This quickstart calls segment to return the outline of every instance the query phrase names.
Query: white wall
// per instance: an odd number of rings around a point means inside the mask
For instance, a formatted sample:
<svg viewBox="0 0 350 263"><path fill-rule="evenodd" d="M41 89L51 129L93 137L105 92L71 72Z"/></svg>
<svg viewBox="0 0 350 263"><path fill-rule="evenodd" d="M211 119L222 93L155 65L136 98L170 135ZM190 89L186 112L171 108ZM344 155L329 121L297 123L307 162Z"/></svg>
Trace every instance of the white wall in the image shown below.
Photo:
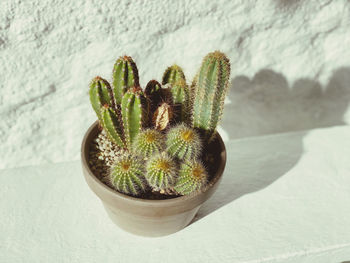
<svg viewBox="0 0 350 263"><path fill-rule="evenodd" d="M205 54L216 49L226 52L232 62L232 85L222 125L227 139L270 133L291 131L349 123L350 78L350 2L345 0L321 1L284 0L214 1L128 1L98 0L94 1L2 0L0 4L0 168L5 168L78 159L81 140L86 128L96 119L90 106L87 93L89 80L98 74L110 80L113 63L118 56L126 54L131 55L138 65L142 86L151 78L160 78L164 69L173 63L177 63L184 68L186 75L191 79Z"/></svg>

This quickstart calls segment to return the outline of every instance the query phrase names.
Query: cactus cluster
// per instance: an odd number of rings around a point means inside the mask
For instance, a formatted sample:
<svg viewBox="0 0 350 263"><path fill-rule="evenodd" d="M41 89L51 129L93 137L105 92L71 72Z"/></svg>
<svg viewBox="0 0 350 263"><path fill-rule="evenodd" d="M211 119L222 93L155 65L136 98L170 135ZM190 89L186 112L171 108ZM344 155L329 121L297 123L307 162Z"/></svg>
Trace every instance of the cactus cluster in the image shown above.
<svg viewBox="0 0 350 263"><path fill-rule="evenodd" d="M118 58L114 65L111 86L107 80L97 76L91 81L89 94L92 107L96 113L100 124L113 144L125 152L115 162L110 170L109 176L112 184L117 191L130 195L139 196L149 189L162 192L167 189L180 195L185 195L201 191L208 181L208 175L206 169L201 160L202 149L215 137L216 129L222 114L224 101L229 84L230 68L229 61L223 53L216 51L207 55L203 60L202 64L191 85L187 85L184 71L177 65L169 66L163 74L161 83L156 80L149 81L143 90L140 85L137 66L131 57L125 56Z"/></svg>
<svg viewBox="0 0 350 263"><path fill-rule="evenodd" d="M93 108L99 120L101 125L105 130L109 138L117 145L122 148L127 148L131 146L132 142L141 129L147 126L148 102L141 88L139 87L138 72L136 65L131 57L125 56L119 58L116 62L113 71L113 87L104 79L97 77L93 79L90 85L90 100Z"/></svg>

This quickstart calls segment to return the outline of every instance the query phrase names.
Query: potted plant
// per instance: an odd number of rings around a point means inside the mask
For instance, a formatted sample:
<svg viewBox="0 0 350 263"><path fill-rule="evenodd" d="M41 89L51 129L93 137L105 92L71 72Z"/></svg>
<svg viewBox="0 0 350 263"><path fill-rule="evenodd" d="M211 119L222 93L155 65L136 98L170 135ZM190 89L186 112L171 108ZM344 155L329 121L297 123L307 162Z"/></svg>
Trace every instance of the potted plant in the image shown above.
<svg viewBox="0 0 350 263"><path fill-rule="evenodd" d="M215 191L223 174L226 161L226 152L224 144L216 128L222 115L224 100L229 85L230 67L229 61L223 53L215 51L205 57L200 68L191 85L188 86L182 69L176 65L167 68L160 83L152 79L143 90L140 86L137 67L131 57L125 56L118 59L114 65L112 86L102 77L95 77L90 84L90 102L99 119L87 130L82 143L82 164L84 176L89 186L101 200L110 218L122 228L135 234L147 236L158 236L170 234L182 229L191 222L200 207Z"/></svg>

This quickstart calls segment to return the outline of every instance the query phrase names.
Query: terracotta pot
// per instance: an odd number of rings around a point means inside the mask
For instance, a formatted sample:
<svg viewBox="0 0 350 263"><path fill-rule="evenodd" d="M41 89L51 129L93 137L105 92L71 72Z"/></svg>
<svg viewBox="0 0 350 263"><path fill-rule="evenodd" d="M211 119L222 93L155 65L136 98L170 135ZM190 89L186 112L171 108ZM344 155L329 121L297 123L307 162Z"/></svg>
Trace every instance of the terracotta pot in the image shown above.
<svg viewBox="0 0 350 263"><path fill-rule="evenodd" d="M82 166L85 179L91 189L101 200L109 216L113 222L126 231L139 235L146 236L161 236L170 234L179 231L188 225L194 217L202 204L211 197L217 188L221 179L226 163L226 151L225 146L219 133L209 149L203 149L206 151L211 151L216 157L216 166L211 175L210 181L206 188L202 191L192 195L163 200L150 200L132 197L118 192L112 189L100 181L93 173L88 164L89 148L93 139L95 139L98 133L98 122L96 121L88 130L83 139L81 151Z"/></svg>

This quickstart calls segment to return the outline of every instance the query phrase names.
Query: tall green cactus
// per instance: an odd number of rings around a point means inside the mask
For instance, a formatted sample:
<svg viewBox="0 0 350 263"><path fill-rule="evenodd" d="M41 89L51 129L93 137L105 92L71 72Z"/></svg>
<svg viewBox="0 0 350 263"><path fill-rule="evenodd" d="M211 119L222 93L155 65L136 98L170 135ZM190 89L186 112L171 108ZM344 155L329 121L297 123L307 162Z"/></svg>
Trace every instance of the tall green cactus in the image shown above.
<svg viewBox="0 0 350 263"><path fill-rule="evenodd" d="M123 56L118 59L115 64L113 70L113 90L115 102L119 106L121 103L122 97L127 91L130 87L139 86L139 79L137 66L134 62L131 57L127 56Z"/></svg>
<svg viewBox="0 0 350 263"><path fill-rule="evenodd" d="M145 97L140 87L132 87L123 95L121 103L121 110L124 129L124 133L127 146L130 148L135 138L141 130L143 128L147 126L148 122L149 102Z"/></svg>
<svg viewBox="0 0 350 263"><path fill-rule="evenodd" d="M115 110L107 105L102 106L101 113L101 124L102 126L105 130L109 139L113 141L114 143L120 147L125 148L125 144L123 136L123 129L121 121Z"/></svg>
<svg viewBox="0 0 350 263"><path fill-rule="evenodd" d="M204 132L206 139L210 140L212 139L219 121L222 116L224 101L229 84L230 70L230 66L228 58L222 53L218 51L210 53L204 58L200 69L198 75L194 81L195 85L192 90L193 106L192 125L194 128L198 128Z"/></svg>
<svg viewBox="0 0 350 263"><path fill-rule="evenodd" d="M113 97L112 90L109 83L104 79L98 76L91 81L89 90L90 100L92 106L96 114L100 121L101 121L101 109L104 105L108 105L109 106L114 107Z"/></svg>
<svg viewBox="0 0 350 263"><path fill-rule="evenodd" d="M185 82L186 82L185 76L183 71L182 68L175 64L170 67L167 68L164 73L162 79L162 83L163 85L168 84L168 83L172 85L176 83L177 81L182 80Z"/></svg>

